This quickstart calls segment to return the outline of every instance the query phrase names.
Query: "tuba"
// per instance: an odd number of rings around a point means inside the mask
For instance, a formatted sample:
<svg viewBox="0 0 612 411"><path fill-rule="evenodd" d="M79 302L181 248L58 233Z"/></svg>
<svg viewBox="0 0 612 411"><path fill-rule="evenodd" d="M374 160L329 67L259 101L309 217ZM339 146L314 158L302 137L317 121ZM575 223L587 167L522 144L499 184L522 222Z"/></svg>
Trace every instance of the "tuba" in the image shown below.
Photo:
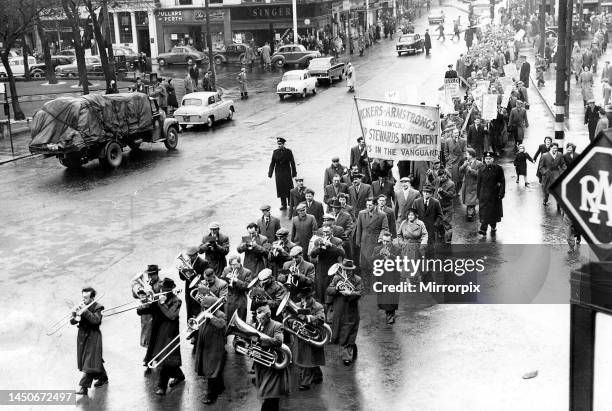
<svg viewBox="0 0 612 411"><path fill-rule="evenodd" d="M274 368L280 370L285 369L291 361L292 354L289 348L284 343L279 347L263 348L258 340L272 340L272 338L260 332L255 328L240 319L236 310L227 326L226 336L232 334L235 336L232 344L236 353L249 357L254 361L266 367ZM255 337L256 341L251 340Z"/></svg>
<svg viewBox="0 0 612 411"><path fill-rule="evenodd" d="M176 266L179 272L183 274L190 282L189 283L188 288L193 288L199 282L201 275L196 273L190 260L185 254L181 252L176 258Z"/></svg>
<svg viewBox="0 0 612 411"><path fill-rule="evenodd" d="M276 313L277 316L280 316L282 312L287 314L282 323L285 330L307 343L316 347L323 347L331 339L332 331L329 325L324 322L322 325L317 325L300 320L297 316L300 310L299 306L290 299L290 295L288 292L281 302Z"/></svg>
<svg viewBox="0 0 612 411"><path fill-rule="evenodd" d="M340 274L342 278L336 285L336 289L339 291L348 291L353 292L355 291L355 287L351 281L350 281L339 263L334 263L328 271L328 276L332 276L338 274Z"/></svg>

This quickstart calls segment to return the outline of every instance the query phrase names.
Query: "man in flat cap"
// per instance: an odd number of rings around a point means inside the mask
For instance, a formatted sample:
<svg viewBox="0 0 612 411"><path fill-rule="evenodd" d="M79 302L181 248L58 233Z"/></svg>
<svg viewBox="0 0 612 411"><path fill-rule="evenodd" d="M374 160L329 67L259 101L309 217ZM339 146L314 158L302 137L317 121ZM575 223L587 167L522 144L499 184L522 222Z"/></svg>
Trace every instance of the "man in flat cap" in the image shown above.
<svg viewBox="0 0 612 411"><path fill-rule="evenodd" d="M333 235L333 229L331 224L327 224L320 229L319 235L313 238L312 246L310 247L309 254L312 260L316 260L315 297L321 304L331 305L331 301L327 296L327 291L331 278L328 274L330 267L334 264L342 261L346 254L343 247L343 240Z"/></svg>
<svg viewBox="0 0 612 411"><path fill-rule="evenodd" d="M279 137L277 139L278 148L274 150L269 168L268 176L270 179L275 171L275 176L277 192L277 197L281 199L281 210L287 210L287 200L289 197L289 193L293 186L292 178L296 177L297 173L292 150L285 148L286 139Z"/></svg>
<svg viewBox="0 0 612 411"><path fill-rule="evenodd" d="M202 242L199 248L199 253L205 253L205 259L208 263L210 268L212 268L215 272L219 277L227 264L226 256L229 252L229 237L221 233L220 232L220 224L216 222L209 223L209 233L203 237Z"/></svg>
<svg viewBox="0 0 612 411"><path fill-rule="evenodd" d="M191 267L190 268L181 263L179 265L179 276L185 283L184 290L187 297L193 289L197 289L198 284L203 278L205 270L209 268L209 263L198 255L199 251L199 247L189 247L183 253ZM200 312L200 305L194 300L190 298L186 298L186 303L187 319L197 316Z"/></svg>
<svg viewBox="0 0 612 411"><path fill-rule="evenodd" d="M280 219L271 215L270 211L272 207L269 205L262 205L260 209L262 213L262 217L257 220L257 224L259 229L259 233L267 239L270 244L275 240L276 236L276 232L281 228Z"/></svg>
<svg viewBox="0 0 612 411"><path fill-rule="evenodd" d="M291 260L289 253L292 248L296 246L292 241L289 241L289 230L285 228L280 228L275 235L276 241L273 242L268 255L268 263L274 278L277 278L279 271L283 268L284 263Z"/></svg>
<svg viewBox="0 0 612 411"><path fill-rule="evenodd" d="M314 216L310 214L307 214L307 208L305 203L300 203L297 207L297 216L292 218L291 241L303 248L304 256L305 258L307 255L307 251L310 240L317 229L318 225Z"/></svg>
<svg viewBox="0 0 612 411"><path fill-rule="evenodd" d="M325 169L324 176L323 186L324 188L332 183L333 177L336 175L342 176L348 173L348 169L340 163L340 160L338 156L334 156L331 161L332 161L331 166Z"/></svg>
<svg viewBox="0 0 612 411"><path fill-rule="evenodd" d="M415 200L412 207L417 210L418 218L424 222L428 233L432 233L428 237L428 244L431 245L439 241L439 238L434 234L438 232L438 228L442 223L442 211L440 203L437 199L433 198L433 195L435 190L433 186L427 183L422 190L423 197L420 197Z"/></svg>
<svg viewBox="0 0 612 411"><path fill-rule="evenodd" d="M359 174L354 174L352 177L352 184L349 188L349 203L353 209L353 216L355 219L360 211L366 208L366 200L373 196L371 186L362 182L363 175Z"/></svg>
<svg viewBox="0 0 612 411"><path fill-rule="evenodd" d="M400 179L401 188L395 192L395 196L396 200L395 211L396 221L399 225L400 223L407 218L407 213L408 209L412 207L414 200L420 197L419 191L412 188L412 176L407 176Z"/></svg>
<svg viewBox="0 0 612 411"><path fill-rule="evenodd" d="M332 202L338 198L339 194L343 193L348 194L348 185L342 182L341 181L341 175L335 174L332 178L331 184L326 185L324 189L324 203L326 203L328 207L329 212L329 206Z"/></svg>
<svg viewBox="0 0 612 411"><path fill-rule="evenodd" d="M278 277L278 281L286 287L293 297L295 297L297 293L297 287L305 285L313 286L315 279L315 266L311 263L305 260L303 256L304 252L303 248L300 246L295 246L290 251L291 260L284 263L282 272Z"/></svg>
<svg viewBox="0 0 612 411"><path fill-rule="evenodd" d="M355 242L360 251L359 263L360 273L365 286L367 287L371 284L372 276L373 251L378 242L380 234L383 230L388 230L389 226L386 214L378 211L375 204L375 199L371 197L366 200L366 208L359 212L355 227Z"/></svg>
<svg viewBox="0 0 612 411"><path fill-rule="evenodd" d="M479 215L481 223L479 233L483 238L486 236L488 226L491 226L491 236L496 235L496 224L502 220L503 212L502 201L505 195L505 182L504 173L502 167L494 163L493 153L489 151L484 153L484 158L485 166L481 167L478 173L477 184L477 193L479 204Z"/></svg>
<svg viewBox="0 0 612 411"><path fill-rule="evenodd" d="M307 188L304 185L304 178L297 176L295 179L296 187L291 189L289 195L289 203L288 218L290 219L297 215L296 210L297 205L301 203L306 201L305 193Z"/></svg>
<svg viewBox="0 0 612 411"><path fill-rule="evenodd" d="M363 137L357 137L357 145L351 148L350 157L350 164L351 170L354 166L358 166L358 171L363 175L364 182L369 183L371 182L371 171L370 160L368 154L367 147L365 141Z"/></svg>
<svg viewBox="0 0 612 411"><path fill-rule="evenodd" d="M251 271L256 276L262 269L267 268L268 263L267 262L268 253L271 246L267 238L259 233L258 223L251 222L247 226L247 235L243 236L240 243L237 248L238 253L244 253L244 258L243 262L245 268ZM227 271L227 266L224 271Z"/></svg>

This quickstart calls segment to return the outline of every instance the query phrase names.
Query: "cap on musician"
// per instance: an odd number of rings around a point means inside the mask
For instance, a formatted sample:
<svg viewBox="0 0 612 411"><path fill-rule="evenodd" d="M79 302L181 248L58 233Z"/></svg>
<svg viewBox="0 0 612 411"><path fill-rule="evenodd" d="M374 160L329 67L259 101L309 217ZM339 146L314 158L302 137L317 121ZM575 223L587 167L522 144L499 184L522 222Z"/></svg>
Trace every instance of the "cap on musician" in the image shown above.
<svg viewBox="0 0 612 411"><path fill-rule="evenodd" d="M301 260L301 258L303 254L303 248L300 246L295 246L290 250L289 254L292 259L296 259ZM296 257L300 256L299 257L299 258Z"/></svg>
<svg viewBox="0 0 612 411"><path fill-rule="evenodd" d="M166 277L162 280L162 284L161 285L162 291L169 291L173 290L176 286L175 282L171 279Z"/></svg>
<svg viewBox="0 0 612 411"><path fill-rule="evenodd" d="M280 239L285 239L289 234L289 230L285 228L281 228L276 231L276 237Z"/></svg>
<svg viewBox="0 0 612 411"><path fill-rule="evenodd" d="M353 260L344 258L341 264L341 268L345 270L351 271L356 269L356 267L354 264Z"/></svg>
<svg viewBox="0 0 612 411"><path fill-rule="evenodd" d="M145 272L148 275L149 279L158 278L160 269L158 265L152 264L150 266L149 264Z"/></svg>
<svg viewBox="0 0 612 411"><path fill-rule="evenodd" d="M266 284L272 277L272 270L267 268L262 270L258 273L258 279L261 284Z"/></svg>
<svg viewBox="0 0 612 411"><path fill-rule="evenodd" d="M194 246L187 248L186 251L187 256L192 257L197 256L199 252L199 248Z"/></svg>
<svg viewBox="0 0 612 411"><path fill-rule="evenodd" d="M325 213L323 216L323 220L325 224L325 221L335 221L335 216L329 213ZM341 208L341 207L339 203L340 202L334 201L334 203L332 203L331 207L337 208Z"/></svg>
<svg viewBox="0 0 612 411"><path fill-rule="evenodd" d="M312 287L308 285L304 285L304 286L299 287L296 294L297 298L301 300L303 299L307 299L313 295L314 291Z"/></svg>
<svg viewBox="0 0 612 411"><path fill-rule="evenodd" d="M217 222L211 222L208 227L211 232L216 231L214 230L218 231L220 228L220 224Z"/></svg>

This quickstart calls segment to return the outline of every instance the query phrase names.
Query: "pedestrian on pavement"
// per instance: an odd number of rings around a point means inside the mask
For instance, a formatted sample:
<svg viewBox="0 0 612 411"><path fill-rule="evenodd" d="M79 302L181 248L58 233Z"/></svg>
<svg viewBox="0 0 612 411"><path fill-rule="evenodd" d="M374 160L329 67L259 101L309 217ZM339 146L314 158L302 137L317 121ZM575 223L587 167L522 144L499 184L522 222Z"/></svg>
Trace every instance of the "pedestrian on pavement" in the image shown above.
<svg viewBox="0 0 612 411"><path fill-rule="evenodd" d="M111 79L107 88L106 93L107 94L114 94L118 93L118 90L116 81L113 79Z"/></svg>
<svg viewBox="0 0 612 411"><path fill-rule="evenodd" d="M431 48L432 48L431 38L429 33L429 29L426 29L424 37L424 45L426 52L426 56L429 56Z"/></svg>
<svg viewBox="0 0 612 411"><path fill-rule="evenodd" d="M204 75L202 79L202 87L204 91L209 91L207 92L213 91L212 78L212 72L209 70L204 73Z"/></svg>
<svg viewBox="0 0 612 411"><path fill-rule="evenodd" d="M579 77L579 83L584 106L586 106L588 101L594 98L593 91L593 74L590 70L590 66L584 66L583 70Z"/></svg>
<svg viewBox="0 0 612 411"><path fill-rule="evenodd" d="M530 155L525 152L525 148L523 144L520 144L513 163L515 167L516 175L516 183L519 184L519 177L522 176L524 177L524 181L525 187L528 187L528 184L526 176L527 174L527 160L534 164L534 161Z"/></svg>
<svg viewBox="0 0 612 411"><path fill-rule="evenodd" d="M454 33L452 38L451 39L453 42L455 37L460 41L460 31L459 22L458 20L454 20L453 23L454 27L453 28Z"/></svg>
<svg viewBox="0 0 612 411"><path fill-rule="evenodd" d="M194 91L198 91L199 83L199 70L197 65L194 61L193 63L189 69L189 74L192 79L192 80L194 87Z"/></svg>
<svg viewBox="0 0 612 411"><path fill-rule="evenodd" d="M256 58L255 52L253 46L253 44L249 44L246 48L245 55L246 64L248 65L250 73L251 72L252 72L255 62Z"/></svg>
<svg viewBox="0 0 612 411"><path fill-rule="evenodd" d="M139 77L136 78L136 83L133 89L134 92L138 92L146 94L146 90L141 78Z"/></svg>
<svg viewBox="0 0 612 411"><path fill-rule="evenodd" d="M166 85L167 94L167 98L168 106L174 110L178 108L178 103L176 94L174 86L171 84L172 80L170 77L167 81L167 87Z"/></svg>
<svg viewBox="0 0 612 411"><path fill-rule="evenodd" d="M438 235L440 227L442 223L442 211L440 203L437 199L433 197L436 188L430 184L426 184L422 189L422 196L414 200L412 207L416 209L418 218L425 224L428 234L428 245L432 245L441 241Z"/></svg>
<svg viewBox="0 0 612 411"><path fill-rule="evenodd" d="M285 148L286 139L278 136L277 141L278 148L274 150L269 168L268 176L270 179L275 171L277 197L281 199L281 210L286 210L289 193L293 186L292 178L296 178L297 174L293 153L290 149Z"/></svg>
<svg viewBox="0 0 612 411"><path fill-rule="evenodd" d="M608 128L609 128L609 122L604 109L600 108L598 113L599 115L599 119L598 121L595 129L593 138L596 138L599 134L599 133ZM593 141L592 139L589 141Z"/></svg>
<svg viewBox="0 0 612 411"><path fill-rule="evenodd" d="M522 81L526 88L529 88L529 83L530 77L529 79L530 71L530 63L528 62L527 61L525 56L521 56L521 60L522 64L521 63L520 69L519 80Z"/></svg>
<svg viewBox="0 0 612 411"><path fill-rule="evenodd" d="M167 92L165 87L163 83L163 78L159 77L158 76L155 86L153 93L152 92L152 97L156 98L159 107L168 115L167 105L168 107L167 98Z"/></svg>
<svg viewBox="0 0 612 411"><path fill-rule="evenodd" d="M610 102L610 100L612 92L612 88L610 85L608 78L604 78L603 80L602 78L602 89L603 107L607 106Z"/></svg>
<svg viewBox="0 0 612 411"><path fill-rule="evenodd" d="M585 111L584 122L587 125L589 134L589 141L593 141L596 135L595 132L600 118L599 113L601 108L595 104L595 100L592 98L587 101L587 106Z"/></svg>
<svg viewBox="0 0 612 411"><path fill-rule="evenodd" d="M271 49L269 43L270 42L265 42L265 43L261 50L262 58L264 66L264 70L266 71L270 71L271 69Z"/></svg>
<svg viewBox="0 0 612 411"><path fill-rule="evenodd" d="M578 43L579 42L575 42L573 48L571 59L572 61L572 71L574 74L577 84L578 82L580 73L582 72L582 51Z"/></svg>
<svg viewBox="0 0 612 411"><path fill-rule="evenodd" d="M475 209L478 204L477 187L477 182L479 170L483 167L483 163L479 161L476 155L476 151L472 148L466 148L466 161L460 166L460 172L463 176L463 181L461 187L461 196L463 204L466 205L466 221L473 221L475 214Z"/></svg>
<svg viewBox="0 0 612 411"><path fill-rule="evenodd" d="M239 84L239 88L241 95L241 100L244 99L248 99L247 77L246 71L247 70L243 67L237 77L237 80Z"/></svg>
<svg viewBox="0 0 612 411"><path fill-rule="evenodd" d="M441 21L436 29L439 33L439 35L437 39L438 40L442 39L442 41L445 41L444 27L443 20L442 23Z"/></svg>
<svg viewBox="0 0 612 411"><path fill-rule="evenodd" d="M185 91L185 95L194 92L194 86L193 81L190 75L189 76L189 72L187 72L183 80L183 83Z"/></svg>
<svg viewBox="0 0 612 411"><path fill-rule="evenodd" d="M483 238L486 237L488 225L491 227L491 236L496 236L497 224L503 218L503 210L502 201L505 195L505 181L503 169L498 165L494 163L494 152L486 152L484 156L485 164L479 171L477 181L477 193L479 204L479 208L480 226L479 233Z"/></svg>
<svg viewBox="0 0 612 411"><path fill-rule="evenodd" d="M520 100L516 100L516 107L512 109L509 117L508 124L509 132L513 136L515 144L515 148L519 148L517 146L523 143L524 133L525 128L528 128L529 126L526 109L523 106L523 102Z"/></svg>
<svg viewBox="0 0 612 411"><path fill-rule="evenodd" d="M576 159L579 155L580 154L576 152L576 145L570 142L566 144L566 148L564 153L563 155L566 166L569 167Z"/></svg>
<svg viewBox="0 0 612 411"><path fill-rule="evenodd" d="M98 388L108 383L108 377L104 367L102 337L100 329L104 307L98 303L94 301L97 292L91 287L84 287L81 293L83 306L91 305L82 311L73 312L70 321L71 325L77 325L78 329L77 338L77 360L78 370L84 373L79 383L80 389L75 393L78 395L87 395L93 381L96 380L94 387Z"/></svg>
<svg viewBox="0 0 612 411"><path fill-rule="evenodd" d="M539 171L542 178L542 187L544 196L543 201L544 206L548 205L549 191L552 183L556 180L566 167L563 157L558 151L558 143L553 142L549 152L544 154L539 164Z"/></svg>
<svg viewBox="0 0 612 411"><path fill-rule="evenodd" d="M349 88L349 92L354 92L355 90L356 76L355 70L352 64L349 62L346 67L345 74L347 80L346 81L347 87Z"/></svg>

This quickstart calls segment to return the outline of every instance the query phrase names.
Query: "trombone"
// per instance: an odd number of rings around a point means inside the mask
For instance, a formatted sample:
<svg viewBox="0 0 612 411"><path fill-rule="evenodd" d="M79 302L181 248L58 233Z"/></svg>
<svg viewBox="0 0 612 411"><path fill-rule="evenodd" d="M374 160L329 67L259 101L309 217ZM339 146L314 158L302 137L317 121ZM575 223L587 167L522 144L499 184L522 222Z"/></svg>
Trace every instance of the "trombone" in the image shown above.
<svg viewBox="0 0 612 411"><path fill-rule="evenodd" d="M57 321L52 324L47 330L46 335L50 336L54 334L64 327L69 324L71 319L74 318L78 321L80 321L81 314L91 306L102 298L106 293L100 293L88 304L86 305L82 302L71 309L69 314L63 317Z"/></svg>
<svg viewBox="0 0 612 411"><path fill-rule="evenodd" d="M182 291L182 289L177 289L175 290L168 291L152 294L147 296L145 301L139 300L135 301L131 301L102 311L102 315L106 317L122 313L131 310L139 308L143 304L150 303L158 301L160 296L172 293L172 294L179 295Z"/></svg>
<svg viewBox="0 0 612 411"><path fill-rule="evenodd" d="M177 349L179 348L182 339L188 340L191 337L192 333L196 331L206 323L205 313L209 313L213 314L222 307L225 302L225 297L221 297L210 307L206 310L202 312L196 317L188 319L188 328L182 333L180 333L174 338L164 347L147 363L147 367L152 368L156 368L165 360Z"/></svg>
<svg viewBox="0 0 612 411"><path fill-rule="evenodd" d="M181 252L176 258L176 264L177 270L185 276L190 281L188 287L189 288L193 288L200 281L201 275L196 273L194 268L188 257L187 257Z"/></svg>

